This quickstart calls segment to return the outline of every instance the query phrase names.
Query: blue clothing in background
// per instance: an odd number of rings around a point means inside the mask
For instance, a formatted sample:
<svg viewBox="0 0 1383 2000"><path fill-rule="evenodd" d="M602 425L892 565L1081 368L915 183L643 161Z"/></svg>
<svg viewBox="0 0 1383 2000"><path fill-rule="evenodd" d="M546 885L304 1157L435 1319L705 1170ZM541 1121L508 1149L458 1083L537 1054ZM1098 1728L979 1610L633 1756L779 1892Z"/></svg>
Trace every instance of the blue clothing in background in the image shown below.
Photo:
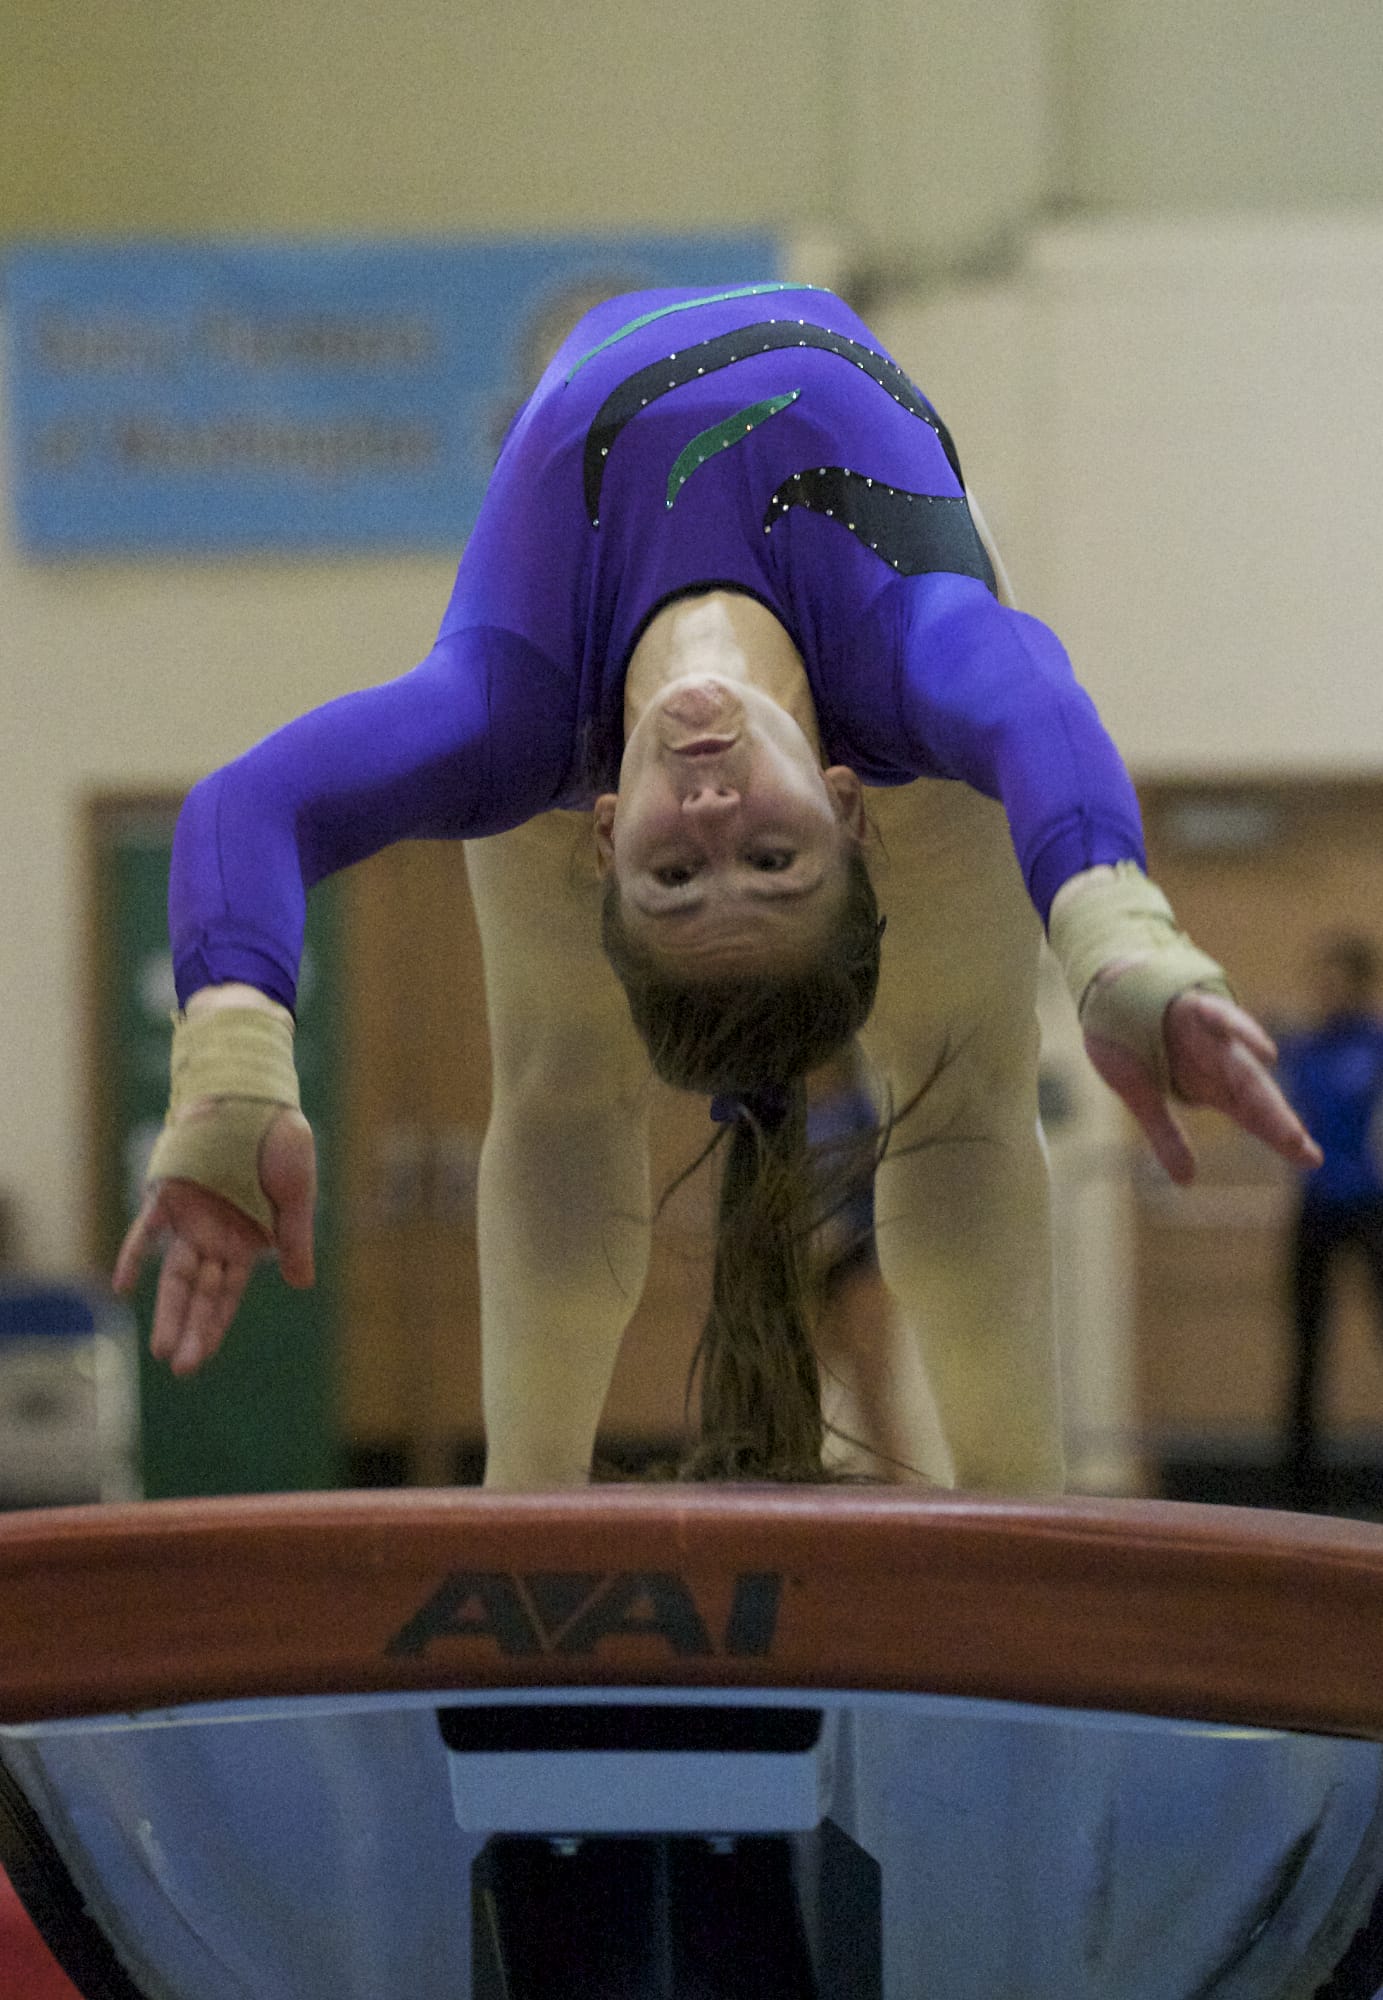
<svg viewBox="0 0 1383 2000"><path fill-rule="evenodd" d="M1322 1166L1302 1175L1300 1199L1291 1234L1287 1285L1295 1355L1283 1430L1293 1504L1304 1508L1318 1504L1324 1495L1318 1464L1317 1403L1333 1273L1343 1254L1360 1256L1373 1289L1379 1329L1383 1327L1383 1021L1364 1012L1335 1014L1313 1029L1280 1039L1282 1087L1325 1154Z"/></svg>
<svg viewBox="0 0 1383 2000"><path fill-rule="evenodd" d="M1355 1202L1383 1198L1383 1030L1383 1021L1365 1014L1336 1015L1317 1028L1282 1038L1280 1046L1280 1078L1285 1094L1325 1153L1322 1165L1304 1176L1308 1201Z"/></svg>

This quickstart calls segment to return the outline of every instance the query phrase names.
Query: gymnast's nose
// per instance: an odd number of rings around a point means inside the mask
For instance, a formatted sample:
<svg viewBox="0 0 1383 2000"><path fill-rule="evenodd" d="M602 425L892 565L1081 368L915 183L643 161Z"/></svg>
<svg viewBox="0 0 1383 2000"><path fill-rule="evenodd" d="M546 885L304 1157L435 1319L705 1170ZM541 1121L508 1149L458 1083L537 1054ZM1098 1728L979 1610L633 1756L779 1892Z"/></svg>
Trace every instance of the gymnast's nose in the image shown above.
<svg viewBox="0 0 1383 2000"><path fill-rule="evenodd" d="M740 796L738 789L722 780L703 780L691 786L681 799L682 811L699 821L712 823L723 819L739 806Z"/></svg>

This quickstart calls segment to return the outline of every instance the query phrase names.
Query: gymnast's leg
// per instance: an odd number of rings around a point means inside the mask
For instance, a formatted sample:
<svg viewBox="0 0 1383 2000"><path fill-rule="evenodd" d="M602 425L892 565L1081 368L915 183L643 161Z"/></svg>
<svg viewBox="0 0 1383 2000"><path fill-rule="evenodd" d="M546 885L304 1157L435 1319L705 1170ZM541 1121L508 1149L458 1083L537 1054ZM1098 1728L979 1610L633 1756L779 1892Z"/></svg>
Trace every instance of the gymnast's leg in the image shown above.
<svg viewBox="0 0 1383 2000"><path fill-rule="evenodd" d="M897 1311L881 1276L874 1231L873 1176L856 1184L813 1234L812 1253L822 1288L822 1306L813 1342L821 1384L821 1409L826 1428L822 1462L830 1473L898 1483L951 1484L954 1471L919 1348ZM810 1080L808 1135L826 1174L839 1173L841 1143L874 1138L877 1116L861 1051L856 1043Z"/></svg>
<svg viewBox="0 0 1383 2000"><path fill-rule="evenodd" d="M863 1040L871 1062L899 1108L924 1084L922 1101L899 1128L876 1185L877 1243L883 1277L926 1365L959 1486L1013 1492L1057 1491L1064 1478L1053 1314L1047 1161L1037 1126L1038 1030L1035 1007L1040 927L1023 887L1001 809L958 784L923 780L896 793L871 794L870 805L883 839L874 877L888 925L878 1003Z"/></svg>
<svg viewBox="0 0 1383 2000"><path fill-rule="evenodd" d="M631 1025L624 997L599 948L596 888L577 858L586 816L554 812L504 835L466 844L467 867L482 942L492 1063L492 1109L480 1161L477 1226L480 1268L482 1363L488 1486L513 1489L578 1485L587 1481L595 1435L622 1334L643 1289L649 1256L648 1061Z"/></svg>

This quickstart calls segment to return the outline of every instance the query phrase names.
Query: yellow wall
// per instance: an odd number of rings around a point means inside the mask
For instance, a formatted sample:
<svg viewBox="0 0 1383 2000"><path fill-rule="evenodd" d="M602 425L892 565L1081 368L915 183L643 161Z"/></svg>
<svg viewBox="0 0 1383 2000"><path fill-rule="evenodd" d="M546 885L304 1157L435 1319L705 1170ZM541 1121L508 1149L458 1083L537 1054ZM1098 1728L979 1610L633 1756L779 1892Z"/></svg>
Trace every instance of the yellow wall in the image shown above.
<svg viewBox="0 0 1383 2000"><path fill-rule="evenodd" d="M1068 200L1082 207L1126 212L1196 214L1227 208L1275 209L1370 204L1383 200L1383 148L1379 142L1379 92L1383 69L1383 10L1372 0L1151 0L1056 0L1050 11L1056 44L1052 59L1061 99L1062 159L1055 172Z"/></svg>
<svg viewBox="0 0 1383 2000"><path fill-rule="evenodd" d="M1134 213L1383 202L1376 79L1383 73L1383 8L1368 0L989 0L580 0L39 0L16 0L0 10L0 238L44 232L436 231L632 224L772 223L840 229L854 246L950 255L977 248L1044 207Z"/></svg>
<svg viewBox="0 0 1383 2000"><path fill-rule="evenodd" d="M0 131L0 226L6 230L435 231L565 227L615 219L671 225L811 217L829 206L829 121L836 10L828 0L797 0L791 8L708 0L684 9L639 0L370 0L28 0L2 12L0 68L19 84Z"/></svg>

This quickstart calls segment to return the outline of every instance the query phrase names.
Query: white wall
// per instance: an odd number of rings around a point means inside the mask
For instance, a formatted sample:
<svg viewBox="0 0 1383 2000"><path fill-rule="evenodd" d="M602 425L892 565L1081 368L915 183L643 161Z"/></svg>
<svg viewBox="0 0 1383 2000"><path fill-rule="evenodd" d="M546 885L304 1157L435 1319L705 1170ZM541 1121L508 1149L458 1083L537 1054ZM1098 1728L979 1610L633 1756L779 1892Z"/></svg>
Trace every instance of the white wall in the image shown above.
<svg viewBox="0 0 1383 2000"><path fill-rule="evenodd" d="M1377 663L1383 620L1383 348L1383 212L1368 216L1076 225L1039 230L1018 279L880 316L880 330L954 426L965 465L1009 558L1019 596L1058 628L1135 771L1372 772L1383 766L1383 684Z"/></svg>

